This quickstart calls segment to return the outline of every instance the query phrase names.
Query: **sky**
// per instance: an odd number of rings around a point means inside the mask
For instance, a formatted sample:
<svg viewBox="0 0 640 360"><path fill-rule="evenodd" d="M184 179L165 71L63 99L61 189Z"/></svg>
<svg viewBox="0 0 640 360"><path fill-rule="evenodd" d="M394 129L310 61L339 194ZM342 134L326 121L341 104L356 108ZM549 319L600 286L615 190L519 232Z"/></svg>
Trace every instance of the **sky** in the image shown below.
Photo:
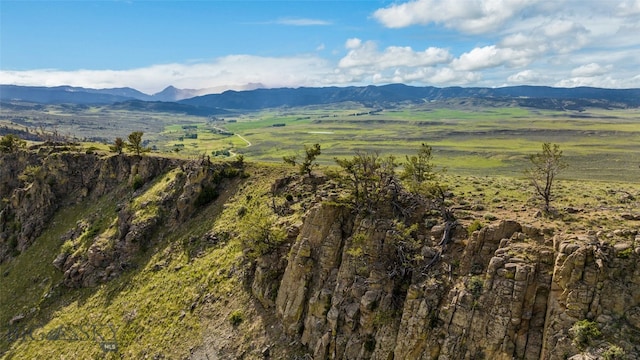
<svg viewBox="0 0 640 360"><path fill-rule="evenodd" d="M499 87L517 85L542 85L560 87L591 86L609 88L640 88L640 0L419 0L405 1L359 0L235 1L108 0L96 1L0 0L0 84L39 86L67 85L94 88L132 87L151 95L170 85L183 89L207 89L216 93L227 89L295 87L382 85L392 83L425 86Z"/></svg>

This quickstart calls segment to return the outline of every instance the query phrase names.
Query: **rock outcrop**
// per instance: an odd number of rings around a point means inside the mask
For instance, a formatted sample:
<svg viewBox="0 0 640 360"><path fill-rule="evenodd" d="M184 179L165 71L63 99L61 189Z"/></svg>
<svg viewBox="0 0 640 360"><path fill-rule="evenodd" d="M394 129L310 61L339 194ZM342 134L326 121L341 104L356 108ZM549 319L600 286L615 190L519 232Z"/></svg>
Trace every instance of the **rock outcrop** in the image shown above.
<svg viewBox="0 0 640 360"><path fill-rule="evenodd" d="M70 287L91 286L114 278L132 265L132 259L142 250L150 247L156 230L161 226L170 228L178 226L188 219L198 207L204 205L217 197L226 179L238 175L238 169L229 163L214 164L205 159L186 161L158 157L117 155L103 156L65 152L47 154L43 156L28 156L29 152L21 152L2 158L2 179L17 186L9 194L9 202L0 213L1 246L0 261L26 249L36 238L58 208L88 200L95 200L105 195L120 197L112 219L99 219L90 216L68 232L61 240L66 241L62 251L53 262L54 266L64 273L64 283ZM13 177L22 170L17 183Z"/></svg>
<svg viewBox="0 0 640 360"><path fill-rule="evenodd" d="M0 158L0 181L3 185L0 194L8 202L0 211L0 262L26 249L42 231L45 225L59 208L77 203L86 199L96 199L119 188L129 189L135 176L144 183L164 172L169 168L176 167L179 162L168 158L145 156L145 157L121 155L104 157L96 154L88 154L69 152L57 152L53 150L49 153L42 148L39 155L27 150L5 155ZM124 196L125 192L119 191L116 195Z"/></svg>
<svg viewBox="0 0 640 360"><path fill-rule="evenodd" d="M610 246L608 237L568 238L554 237L547 231L511 220L497 222L468 236L464 231L457 231L453 242L432 267L414 268L403 274L392 273L390 262L399 249L397 222L358 216L336 204L322 203L310 210L290 251L284 273L270 279L280 279L275 303L265 304L277 313L287 335L305 345L315 359L561 359L580 354L597 358L614 345L621 348L629 359L640 359L640 271L637 266L640 250L629 241ZM411 234L421 245L420 255L422 263L433 263L442 233L442 225L428 229L421 225ZM570 329L580 320L594 321L603 334L585 347L578 343ZM255 277L253 288L263 288L264 277Z"/></svg>

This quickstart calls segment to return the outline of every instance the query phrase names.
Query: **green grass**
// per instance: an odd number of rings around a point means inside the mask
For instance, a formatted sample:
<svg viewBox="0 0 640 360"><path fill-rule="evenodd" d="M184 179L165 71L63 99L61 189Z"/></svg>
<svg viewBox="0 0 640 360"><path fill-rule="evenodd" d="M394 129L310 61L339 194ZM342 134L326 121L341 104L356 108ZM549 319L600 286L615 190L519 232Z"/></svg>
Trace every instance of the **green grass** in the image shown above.
<svg viewBox="0 0 640 360"><path fill-rule="evenodd" d="M5 327L11 318L20 314L24 315L29 319L34 312L38 313L39 320L47 319L54 316L53 312L55 308L65 302L70 302L82 295L83 291L74 291L68 296L62 296L67 291L61 283L63 274L55 268L52 263L55 258L63 249L62 235L75 227L77 222L81 220L88 214L112 214L115 207L115 202L113 198L104 198L92 204L79 204L56 214L52 220L48 229L24 252L19 256L0 265L0 272L3 276L2 281L3 291L0 291L0 306L3 310L0 314L0 322L3 334L7 331ZM7 345L5 338L1 338L0 349L4 349ZM35 326L35 322L28 322L27 326ZM6 292L5 289L13 289Z"/></svg>
<svg viewBox="0 0 640 360"><path fill-rule="evenodd" d="M0 341L0 352L13 359L50 358L54 353L56 358L119 358L138 359L148 357L183 358L202 343L205 330L221 315L230 330L244 326L230 311L234 310L251 324L251 303L243 301L242 277L237 274L243 255L243 250L252 240L243 238L243 232L255 224L249 223L253 213L272 210L263 205L269 202L269 189L274 180L289 172L282 164L262 166L247 165L252 175L246 179L235 179L223 187L217 200L200 208L194 216L178 227L162 226L154 235L154 245L136 256L131 267L116 279L92 288L71 289L61 284L63 274L51 265L54 258L69 246L59 238L89 214L103 220L96 223L98 230L90 229L86 232L113 231L109 221L115 216L115 196L108 195L98 201L80 204L57 213L48 227L29 249L15 259L0 265L3 289L13 290L0 292L0 318L2 335L11 330L5 326L14 315L23 314L27 317L14 329L32 329L35 340L28 338L10 343L4 335ZM179 169L160 177L131 202L134 209L156 201L170 186ZM97 333L107 341L115 339L119 352L105 352L93 335L93 326L97 326ZM71 333L83 335L80 330L88 332L91 338L78 341L62 340ZM213 244L205 240L204 233L215 233L221 242ZM245 222L239 219L239 207L246 207Z"/></svg>
<svg viewBox="0 0 640 360"><path fill-rule="evenodd" d="M372 109L353 103L297 108L270 109L231 115L214 121L201 117L170 114L116 111L93 108L68 116L61 107L51 106L51 117L43 120L45 124L57 122L61 132L100 135L112 140L118 134L124 138L130 131L143 130L145 139L161 153L168 154L179 148L180 156L191 157L223 150L242 155L248 160L258 161L281 162L283 156L300 152L304 145L322 144L322 155L316 160L323 165L331 164L334 157L349 157L356 151L377 151L401 158L416 151L423 142L433 146L436 164L448 168L450 172L465 175L500 175L521 176L528 155L539 151L543 142L559 143L570 165L562 176L567 179L591 179L611 181L637 181L640 177L637 156L640 152L640 109L565 111L542 110L512 107L477 106L468 101L451 101L444 103L406 104L367 115ZM217 134L217 130L225 130L243 136L252 146L237 136ZM33 125L39 121L37 112L29 112ZM197 139L188 139L185 135L197 133ZM273 124L285 124L277 128Z"/></svg>

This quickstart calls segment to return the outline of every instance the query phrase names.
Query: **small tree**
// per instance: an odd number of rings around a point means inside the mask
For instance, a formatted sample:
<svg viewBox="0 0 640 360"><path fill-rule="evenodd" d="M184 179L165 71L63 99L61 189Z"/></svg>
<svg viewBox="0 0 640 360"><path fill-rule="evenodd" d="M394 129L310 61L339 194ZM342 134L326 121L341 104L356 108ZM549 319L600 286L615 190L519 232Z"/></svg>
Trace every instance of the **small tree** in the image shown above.
<svg viewBox="0 0 640 360"><path fill-rule="evenodd" d="M365 211L371 213L377 205L384 201L387 194L387 187L396 181L395 170L397 164L393 155L383 158L376 152L363 152L356 151L356 155L351 159L341 159L335 158L335 162L341 167L344 174L342 181L350 191L353 204L360 211Z"/></svg>
<svg viewBox="0 0 640 360"><path fill-rule="evenodd" d="M128 142L127 146L128 150L129 150L136 153L136 155L139 155L145 150L142 145L142 140L143 132L139 131L136 131L131 133L128 137L129 144Z"/></svg>
<svg viewBox="0 0 640 360"><path fill-rule="evenodd" d="M317 143L310 147L305 144L305 158L302 162L298 164L296 155L286 156L282 157L284 162L293 166L299 166L299 171L301 175L305 174L310 177L312 176L312 171L314 167L319 166L315 161L317 157L321 154L321 145Z"/></svg>
<svg viewBox="0 0 640 360"><path fill-rule="evenodd" d="M529 156L531 167L525 170L525 172L536 192L544 201L544 212L548 214L551 210L550 203L553 198L552 189L554 181L559 172L568 166L563 159L562 152L557 144L543 143L541 153L534 154Z"/></svg>
<svg viewBox="0 0 640 360"><path fill-rule="evenodd" d="M0 152L5 153L12 153L18 150L18 149L26 147L26 142L17 136L13 134L8 134L3 136L0 140Z"/></svg>
<svg viewBox="0 0 640 360"><path fill-rule="evenodd" d="M433 170L434 166L432 162L432 149L429 145L422 143L417 155L411 156L406 156L406 163L403 164L404 166L401 178L407 182L411 190L414 191L418 190L424 182L432 180L434 176Z"/></svg>
<svg viewBox="0 0 640 360"><path fill-rule="evenodd" d="M300 172L304 174L305 172L309 176L311 176L312 169L318 165L315 160L321 153L321 145L317 143L310 147L305 145L305 157L304 161L300 165Z"/></svg>
<svg viewBox="0 0 640 360"><path fill-rule="evenodd" d="M116 138L113 145L110 146L110 150L119 154L122 154L124 148L126 144L124 140L120 137L116 137Z"/></svg>
<svg viewBox="0 0 640 360"><path fill-rule="evenodd" d="M447 207L446 203L446 199L448 195L447 187L438 181L438 175L446 170L442 169L436 172L433 162L432 148L423 142L416 155L410 156L406 156L406 161L403 165L403 170L401 174L401 179L405 181L407 188L412 192L427 198L431 202L433 207L439 210L444 220L449 223L453 223L456 220L452 210Z"/></svg>

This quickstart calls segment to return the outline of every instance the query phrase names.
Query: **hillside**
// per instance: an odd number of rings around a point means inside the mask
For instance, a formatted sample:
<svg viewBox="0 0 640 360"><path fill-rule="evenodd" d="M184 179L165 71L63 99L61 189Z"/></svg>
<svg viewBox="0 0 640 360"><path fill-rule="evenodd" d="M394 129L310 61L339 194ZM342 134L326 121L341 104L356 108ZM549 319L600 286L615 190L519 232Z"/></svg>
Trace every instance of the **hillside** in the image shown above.
<svg viewBox="0 0 640 360"><path fill-rule="evenodd" d="M639 185L623 183L560 182L557 192L555 217L542 216L527 182L509 178L438 176L444 191L437 198L409 191L396 180L377 182L367 196L356 195L345 174L324 168L310 176L297 175L293 168L236 161L212 163L207 157L191 160L104 154L59 146L41 146L0 156L0 269L2 288L0 295L0 354L7 359L59 358L298 359L495 359L640 358L640 245Z"/></svg>
<svg viewBox="0 0 640 360"><path fill-rule="evenodd" d="M182 105L173 105L183 111L189 106L196 106L188 112L207 115L207 108L214 115L218 109L251 111L269 108L321 105L349 102L354 102L367 106L387 106L403 102L418 103L451 99L479 99L490 104L494 102L512 102L518 106L558 110L578 110L590 107L595 108L632 108L640 106L640 89L611 89L584 87L568 88L559 88L540 86L517 86L496 88L452 87L440 88L428 86L424 87L409 86L401 84L391 84L379 86L367 86L300 88L280 88L239 91L229 90L219 94L212 94L187 98L188 94L197 94L192 90L182 90L170 87L155 95L147 95L130 88L102 89L90 89L66 86L52 87L33 87L9 85L0 85L0 102L31 102L43 104L107 104L130 102L135 106L141 101L155 102L155 106L161 106L156 102L169 102L176 101ZM171 107L167 103L161 107ZM155 109L150 105L150 110Z"/></svg>
<svg viewBox="0 0 640 360"><path fill-rule="evenodd" d="M90 89L78 87L65 86L51 87L39 87L8 85L0 85L0 100L5 101L15 100L47 104L58 104L62 103L77 104L106 104L134 99L145 100L151 100L151 97L134 89L128 88L102 89Z"/></svg>
<svg viewBox="0 0 640 360"><path fill-rule="evenodd" d="M481 99L489 102L510 100L521 106L548 109L569 109L576 110L586 107L640 107L640 89L605 89L581 87L575 88L560 88L528 86L520 86L496 88L474 88L452 87L443 88L431 87L416 87L399 84L358 87L345 87L260 89L239 92L227 91L221 94L213 94L182 100L181 103L200 106L251 110L284 106L291 107L337 103L351 101L370 106L382 106L402 102L420 102L462 98L470 98Z"/></svg>

